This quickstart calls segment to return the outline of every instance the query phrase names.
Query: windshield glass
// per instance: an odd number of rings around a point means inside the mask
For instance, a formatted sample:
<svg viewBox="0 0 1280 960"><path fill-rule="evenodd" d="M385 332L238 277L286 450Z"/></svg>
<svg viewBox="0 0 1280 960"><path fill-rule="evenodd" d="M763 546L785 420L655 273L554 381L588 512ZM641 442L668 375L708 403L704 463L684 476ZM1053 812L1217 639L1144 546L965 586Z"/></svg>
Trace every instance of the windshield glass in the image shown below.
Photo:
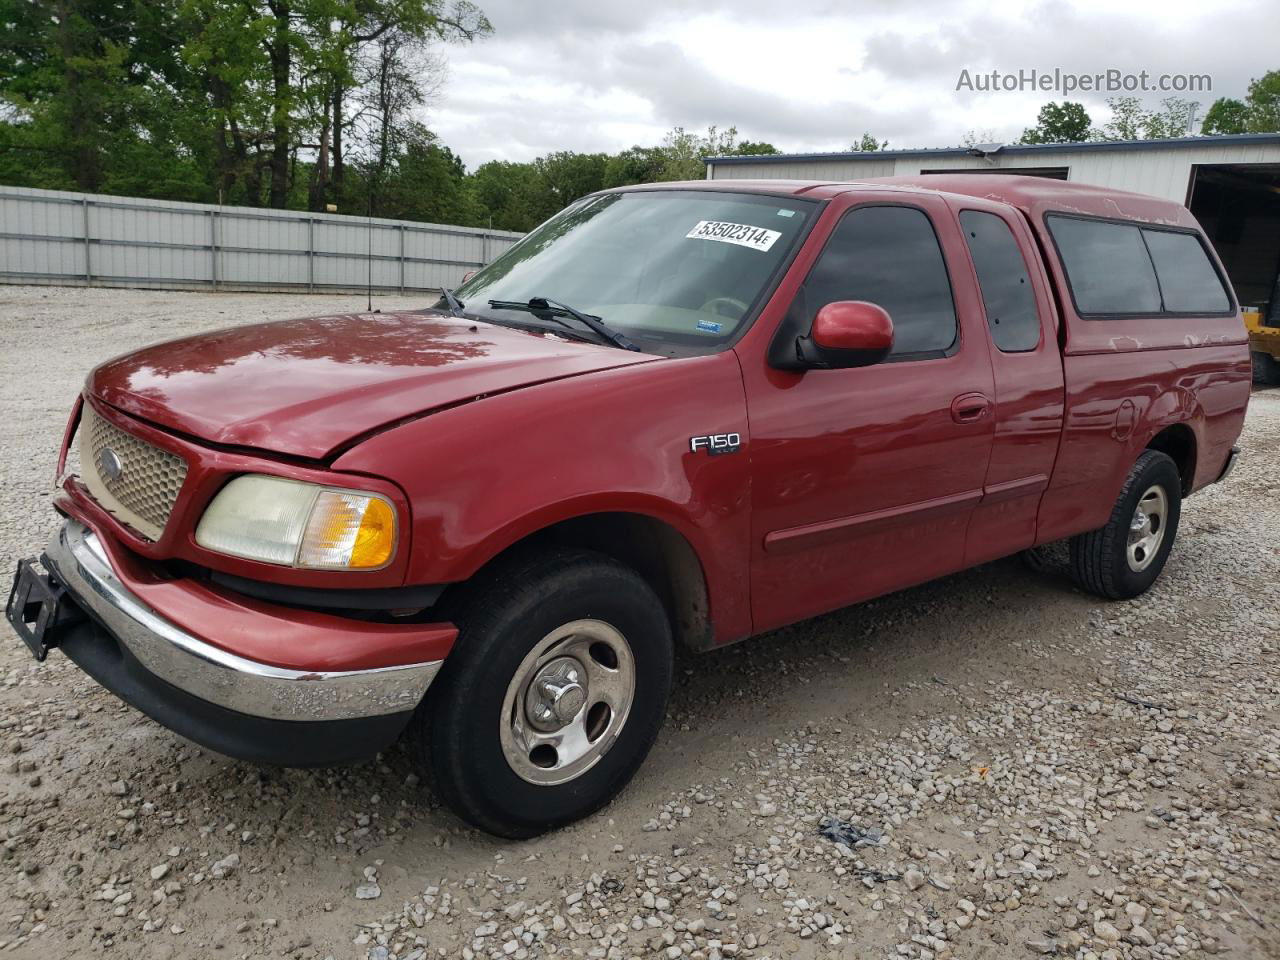
<svg viewBox="0 0 1280 960"><path fill-rule="evenodd" d="M711 353L730 341L791 251L816 205L811 201L781 197L685 190L628 192L587 197L553 217L455 291L469 314L504 322L539 323L533 315L490 307L490 300L526 302L535 297L556 300L595 316L652 352Z"/></svg>

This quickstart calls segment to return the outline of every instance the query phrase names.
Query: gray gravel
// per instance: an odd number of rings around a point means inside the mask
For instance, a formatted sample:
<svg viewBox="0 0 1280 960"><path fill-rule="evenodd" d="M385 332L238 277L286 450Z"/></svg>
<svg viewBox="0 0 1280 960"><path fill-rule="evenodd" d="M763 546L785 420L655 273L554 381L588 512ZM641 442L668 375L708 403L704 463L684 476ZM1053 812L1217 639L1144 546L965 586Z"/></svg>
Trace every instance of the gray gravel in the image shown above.
<svg viewBox="0 0 1280 960"><path fill-rule="evenodd" d="M1104 604L1073 589L1060 566L1037 575L1008 559L708 655L681 657L667 728L637 780L612 806L580 825L528 843L505 843L466 829L438 806L402 750L361 767L323 772L257 768L206 753L117 702L56 654L38 668L6 628L0 656L0 953L47 958L112 953L133 958L207 956L324 958L525 957L1030 957L1053 954L1098 960L1216 955L1280 957L1280 390L1255 394L1243 443L1246 457L1228 484L1190 499L1171 564L1153 591L1133 603ZM359 299L0 287L4 476L0 492L0 552L6 560L35 551L56 524L46 505L54 457L67 410L88 367L107 356L157 339L241 321L359 308ZM818 833L830 816L869 836L851 848ZM380 299L383 308L421 303Z"/></svg>

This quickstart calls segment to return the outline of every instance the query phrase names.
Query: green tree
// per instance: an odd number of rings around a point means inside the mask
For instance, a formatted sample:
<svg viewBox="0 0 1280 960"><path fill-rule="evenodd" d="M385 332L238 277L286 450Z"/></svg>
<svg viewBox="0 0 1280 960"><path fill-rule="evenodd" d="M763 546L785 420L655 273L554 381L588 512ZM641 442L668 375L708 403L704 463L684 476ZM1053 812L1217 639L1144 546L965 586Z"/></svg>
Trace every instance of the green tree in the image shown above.
<svg viewBox="0 0 1280 960"><path fill-rule="evenodd" d="M1223 97L1213 103L1206 114L1201 129L1201 133L1207 135L1237 134L1246 132L1248 128L1248 108L1244 102L1236 99Z"/></svg>
<svg viewBox="0 0 1280 960"><path fill-rule="evenodd" d="M713 139L721 140L714 128L709 129L708 137L704 138L681 127L675 127L665 135L661 149L662 155L656 179L662 181L677 181L699 179L705 177L705 165L702 158L709 153L708 142Z"/></svg>
<svg viewBox="0 0 1280 960"><path fill-rule="evenodd" d="M1141 139L1146 114L1139 99L1135 97L1109 98L1106 102L1111 111L1111 118L1099 133L1099 139L1128 141Z"/></svg>
<svg viewBox="0 0 1280 960"><path fill-rule="evenodd" d="M475 225L514 231L528 231L539 223L539 178L533 164L502 161L491 161L482 165L469 176L473 194L482 211Z"/></svg>
<svg viewBox="0 0 1280 960"><path fill-rule="evenodd" d="M748 156L776 155L781 152L773 144L762 141L740 141L731 151L731 155Z"/></svg>
<svg viewBox="0 0 1280 960"><path fill-rule="evenodd" d="M1186 136L1191 132L1192 122L1200 103L1179 98L1167 98L1161 101L1160 108L1154 111L1147 111L1137 97L1121 97L1106 100L1112 112L1111 120L1100 130L1093 132L1097 139L1118 140L1160 139Z"/></svg>
<svg viewBox="0 0 1280 960"><path fill-rule="evenodd" d="M188 141L190 148L203 159L217 201L258 206L263 202L262 185L268 159L269 128L273 110L269 72L263 48L272 25L267 17L251 15L251 8L241 0L183 0L179 16L186 39L181 48L181 60L188 74L182 87L183 104L192 128Z"/></svg>
<svg viewBox="0 0 1280 960"><path fill-rule="evenodd" d="M435 92L444 67L430 48L441 42L468 42L491 33L491 25L481 10L467 0L400 0L322 0L312 13L308 27L313 49L308 56L315 66L306 76L307 113L316 141L309 196L312 209L318 209L328 199L342 200L345 169L348 155L385 172L401 140L417 138L412 113Z"/></svg>
<svg viewBox="0 0 1280 960"><path fill-rule="evenodd" d="M536 206L539 221L546 219L576 200L603 188L608 157L603 153L581 154L570 151L558 151L539 158L533 163L538 185L538 200Z"/></svg>
<svg viewBox="0 0 1280 960"><path fill-rule="evenodd" d="M1248 113L1247 126L1249 132L1280 132L1280 70L1271 70L1261 77L1251 81L1246 99Z"/></svg>
<svg viewBox="0 0 1280 960"><path fill-rule="evenodd" d="M1071 101L1063 101L1062 103L1048 102L1039 110L1036 126L1024 130L1019 142L1025 144L1040 144L1081 142L1090 139L1091 120L1083 104Z"/></svg>
<svg viewBox="0 0 1280 960"><path fill-rule="evenodd" d="M470 39L491 30L482 12L467 0L0 0L0 77L0 176L9 182L186 199L208 199L277 206L320 205L341 195L343 133L355 138L356 159L387 168L426 90L426 77L417 69L426 43ZM377 91L347 111L353 91Z"/></svg>
<svg viewBox="0 0 1280 960"><path fill-rule="evenodd" d="M656 180L665 181L705 179L705 157L731 155L737 150L737 128L732 126L723 130L711 125L704 137L677 126L667 133L661 147L662 156Z"/></svg>
<svg viewBox="0 0 1280 960"><path fill-rule="evenodd" d="M634 146L617 154L611 155L606 162L603 184L606 188L657 181L661 178L665 155L661 148Z"/></svg>
<svg viewBox="0 0 1280 960"><path fill-rule="evenodd" d="M851 146L851 150L855 152L874 152L883 150L888 148L889 144L888 140L880 141L868 132L864 132L859 141L858 141Z"/></svg>
<svg viewBox="0 0 1280 960"><path fill-rule="evenodd" d="M1207 135L1271 132L1280 132L1280 70L1273 70L1251 81L1245 99L1220 98L1213 103L1205 117L1201 132Z"/></svg>
<svg viewBox="0 0 1280 960"><path fill-rule="evenodd" d="M461 159L446 146L439 143L437 137L420 124L414 124L405 133L401 148L385 169L358 167L359 173L351 185L351 191L364 191L371 194L373 215L420 221L469 225L481 220L484 213Z"/></svg>
<svg viewBox="0 0 1280 960"><path fill-rule="evenodd" d="M1199 106L1198 102L1185 100L1180 98L1167 98L1161 101L1160 109L1145 114L1143 122L1143 134L1145 139L1157 139L1183 137L1192 133L1193 118Z"/></svg>
<svg viewBox="0 0 1280 960"><path fill-rule="evenodd" d="M52 0L46 4L20 0L0 0L0 20L6 28L0 36L0 74L3 78L0 143L5 149L3 168L11 182L95 190L103 189L122 154L152 144L160 156L170 147L141 126L151 103L147 89L171 82L175 64L171 43L172 7L163 2L148 5L140 0Z"/></svg>

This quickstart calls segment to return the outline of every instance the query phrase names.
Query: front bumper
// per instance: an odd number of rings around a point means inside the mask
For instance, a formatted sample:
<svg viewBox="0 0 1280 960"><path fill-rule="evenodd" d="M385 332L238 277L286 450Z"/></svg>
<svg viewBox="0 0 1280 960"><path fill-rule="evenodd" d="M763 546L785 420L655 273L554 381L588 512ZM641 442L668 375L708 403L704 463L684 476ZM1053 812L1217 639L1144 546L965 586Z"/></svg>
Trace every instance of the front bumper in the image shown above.
<svg viewBox="0 0 1280 960"><path fill-rule="evenodd" d="M281 667L240 656L200 638L167 619L130 590L113 565L99 537L75 519L68 520L47 546L42 563L87 618L57 627L53 643L98 682L169 728L214 750L237 757L292 766L324 765L370 756L390 743L402 730L440 668L441 660L354 670L310 670Z"/></svg>

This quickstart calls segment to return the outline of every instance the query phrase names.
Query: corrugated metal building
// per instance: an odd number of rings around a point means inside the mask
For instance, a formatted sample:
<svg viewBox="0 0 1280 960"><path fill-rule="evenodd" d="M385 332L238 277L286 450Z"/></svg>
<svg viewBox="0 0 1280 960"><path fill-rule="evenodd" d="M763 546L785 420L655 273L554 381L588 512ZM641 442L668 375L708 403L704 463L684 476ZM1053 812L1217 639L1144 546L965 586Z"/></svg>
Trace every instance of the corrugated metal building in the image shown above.
<svg viewBox="0 0 1280 960"><path fill-rule="evenodd" d="M955 148L708 158L707 179L786 179L844 181L890 176L914 176L957 171L1034 175L1081 182L1163 197L1187 204L1204 226L1222 258L1243 305L1259 306L1271 321L1280 325L1280 133L1049 145L987 144Z"/></svg>

